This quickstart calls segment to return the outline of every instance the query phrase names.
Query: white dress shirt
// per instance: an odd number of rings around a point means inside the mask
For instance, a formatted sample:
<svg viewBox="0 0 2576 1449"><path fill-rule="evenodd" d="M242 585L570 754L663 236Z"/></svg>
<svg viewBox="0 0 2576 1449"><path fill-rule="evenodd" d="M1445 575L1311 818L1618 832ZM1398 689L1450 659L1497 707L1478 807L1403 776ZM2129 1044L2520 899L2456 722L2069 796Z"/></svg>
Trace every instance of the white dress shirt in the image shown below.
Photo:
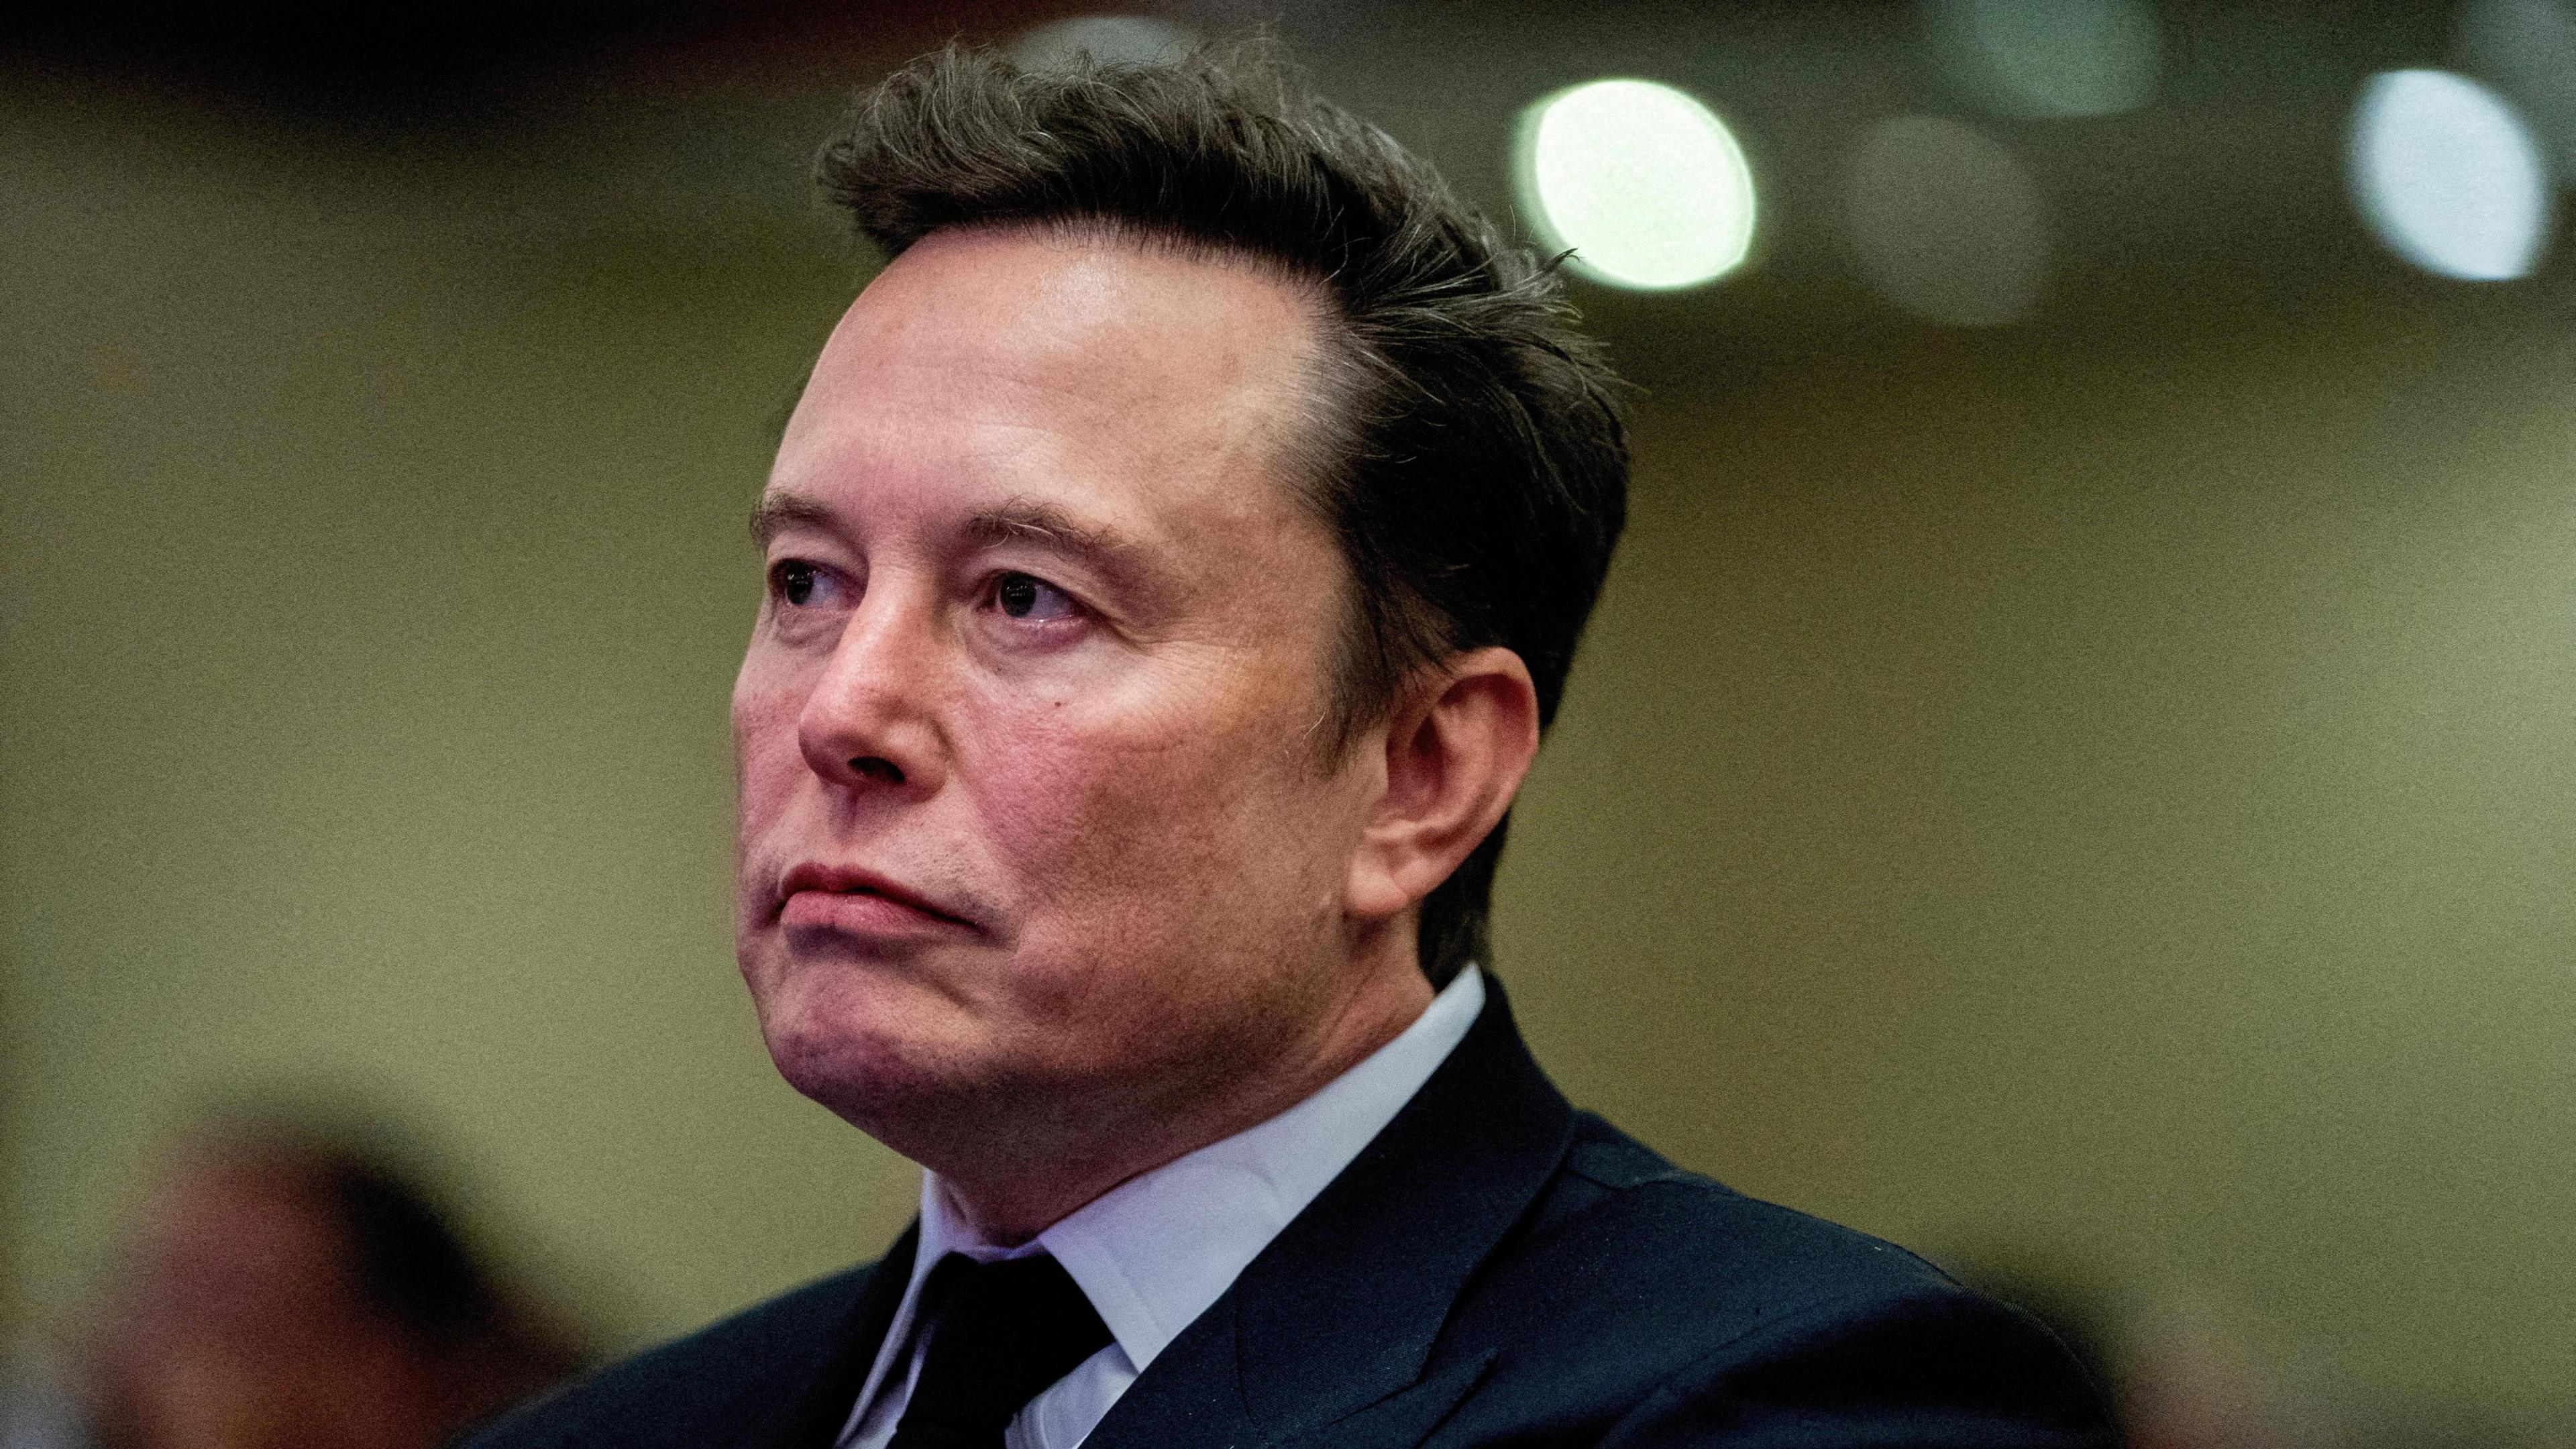
<svg viewBox="0 0 2576 1449"><path fill-rule="evenodd" d="M1484 1005L1485 992L1479 969L1469 964L1406 1031L1301 1102L1269 1120L1129 1180L1054 1224L1024 1246L1007 1250L982 1242L952 1205L937 1175L924 1172L918 1246L908 1286L840 1439L842 1449L882 1449L891 1440L921 1368L913 1331L923 1281L945 1254L958 1251L983 1262L1049 1252L1067 1271L1105 1322L1114 1341L1032 1399L1004 1436L1007 1449L1075 1449L1154 1358L1217 1299L1280 1231L1376 1137L1463 1039Z"/></svg>

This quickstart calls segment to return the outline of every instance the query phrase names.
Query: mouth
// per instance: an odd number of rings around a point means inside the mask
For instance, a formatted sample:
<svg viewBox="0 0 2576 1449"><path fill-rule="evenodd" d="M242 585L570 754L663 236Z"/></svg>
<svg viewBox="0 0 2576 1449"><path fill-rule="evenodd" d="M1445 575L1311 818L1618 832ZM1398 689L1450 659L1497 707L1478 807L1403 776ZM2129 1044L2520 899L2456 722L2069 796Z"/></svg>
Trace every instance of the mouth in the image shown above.
<svg viewBox="0 0 2576 1449"><path fill-rule="evenodd" d="M794 867L782 879L772 909L773 920L789 928L827 928L864 935L917 934L926 930L982 930L975 920L872 872L807 863Z"/></svg>

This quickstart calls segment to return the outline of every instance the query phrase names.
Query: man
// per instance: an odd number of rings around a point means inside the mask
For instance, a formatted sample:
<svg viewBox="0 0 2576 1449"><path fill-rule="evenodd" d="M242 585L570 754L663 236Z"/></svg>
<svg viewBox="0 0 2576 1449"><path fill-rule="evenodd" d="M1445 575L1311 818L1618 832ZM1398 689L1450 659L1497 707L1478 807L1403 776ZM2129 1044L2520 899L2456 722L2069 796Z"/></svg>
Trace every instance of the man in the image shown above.
<svg viewBox="0 0 2576 1449"><path fill-rule="evenodd" d="M740 778L739 955L773 1059L791 1084L926 1168L921 1217L886 1256L628 1363L500 1428L488 1445L1121 1446L1512 1444L2084 1444L2105 1438L2093 1393L2047 1334L1895 1249L1692 1177L1560 1098L1523 1049L1486 958L1485 909L1508 809L1552 713L1623 518L1626 450L1607 371L1573 330L1552 278L1454 203L1427 167L1254 62L1025 76L990 54L954 50L911 65L863 100L821 162L824 182L891 262L854 303L818 358L755 518L769 587L733 696Z"/></svg>

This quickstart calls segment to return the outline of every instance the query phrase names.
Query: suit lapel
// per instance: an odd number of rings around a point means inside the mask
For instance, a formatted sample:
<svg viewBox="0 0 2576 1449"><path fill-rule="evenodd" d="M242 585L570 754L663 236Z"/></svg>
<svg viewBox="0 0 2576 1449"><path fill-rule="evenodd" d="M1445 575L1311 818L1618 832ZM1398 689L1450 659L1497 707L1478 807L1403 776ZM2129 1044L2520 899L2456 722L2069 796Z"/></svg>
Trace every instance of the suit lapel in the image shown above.
<svg viewBox="0 0 2576 1449"><path fill-rule="evenodd" d="M1492 1372L1499 1354L1491 1351L1426 1375L1409 1386L1338 1419L1310 1423L1301 1428L1283 1431L1284 1437L1272 1441L1277 1449L1347 1449L1351 1446L1376 1446L1380 1449L1411 1449L1424 1441L1449 1416L1450 1412Z"/></svg>
<svg viewBox="0 0 2576 1449"><path fill-rule="evenodd" d="M908 1286L919 1237L918 1221L909 1226L870 1274L824 1360L798 1390L779 1394L767 1405L755 1406L742 1433L730 1442L745 1449L831 1449L847 1421Z"/></svg>
<svg viewBox="0 0 2576 1449"><path fill-rule="evenodd" d="M1299 1438L1332 1426L1335 1445L1414 1444L1480 1379L1488 1365L1464 1364L1423 1379L1434 1343L1456 1296L1553 1175L1572 1139L1574 1115L1521 1043L1500 986L1489 979L1487 1004L1465 1039L1389 1126L1254 1261L1221 1299L1171 1343L1099 1424L1085 1449L1160 1449L1168 1445L1249 1446Z"/></svg>

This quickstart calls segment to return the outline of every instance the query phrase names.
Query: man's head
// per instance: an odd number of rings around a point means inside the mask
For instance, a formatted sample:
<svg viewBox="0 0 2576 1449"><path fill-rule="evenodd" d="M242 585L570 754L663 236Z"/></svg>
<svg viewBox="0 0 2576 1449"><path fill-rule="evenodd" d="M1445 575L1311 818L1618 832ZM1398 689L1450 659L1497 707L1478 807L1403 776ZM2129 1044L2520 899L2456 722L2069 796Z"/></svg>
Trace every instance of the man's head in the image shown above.
<svg viewBox="0 0 2576 1449"><path fill-rule="evenodd" d="M85 1360L89 1409L102 1443L148 1448L218 1444L254 1449L427 1449L573 1372L580 1354L559 1331L527 1313L456 1231L423 1188L359 1142L290 1118L223 1115L178 1143L127 1242L113 1292L91 1325Z"/></svg>
<svg viewBox="0 0 2576 1449"><path fill-rule="evenodd" d="M774 1055L797 1085L924 1161L946 1137L1010 1119L1032 1156L1064 1151L1067 1123L1150 1118L1304 1053L1478 955L1501 821L1557 698L1623 516L1625 450L1605 371L1570 329L1551 278L1451 202L1433 175L1374 130L1291 90L1266 70L1213 64L1030 77L975 51L917 62L867 97L822 157L824 181L892 260L834 332L788 430L759 516L771 587L734 698L743 781L741 953Z"/></svg>

